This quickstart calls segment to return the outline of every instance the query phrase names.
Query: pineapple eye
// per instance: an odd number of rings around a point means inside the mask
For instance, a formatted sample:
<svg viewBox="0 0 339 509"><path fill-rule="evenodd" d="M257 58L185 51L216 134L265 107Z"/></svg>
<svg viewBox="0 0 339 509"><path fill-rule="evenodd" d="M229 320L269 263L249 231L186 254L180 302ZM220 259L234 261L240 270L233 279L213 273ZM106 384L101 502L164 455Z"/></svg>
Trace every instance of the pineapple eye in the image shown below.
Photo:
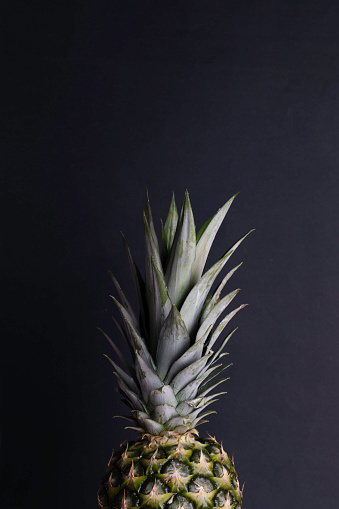
<svg viewBox="0 0 339 509"><path fill-rule="evenodd" d="M188 491L194 493L199 493L199 491L203 490L208 493L212 491L213 491L214 487L212 482L208 479L202 476L196 476L195 478L191 480L188 486Z"/></svg>
<svg viewBox="0 0 339 509"><path fill-rule="evenodd" d="M107 477L106 483L113 487L117 487L120 486L121 482L121 476L118 470L114 469L109 472L108 473L106 477Z"/></svg>
<svg viewBox="0 0 339 509"><path fill-rule="evenodd" d="M98 500L101 505L101 507L105 507L108 506L109 508L109 500L108 495L106 491L103 487L100 487L98 493ZM100 505L99 506L100 508Z"/></svg>
<svg viewBox="0 0 339 509"><path fill-rule="evenodd" d="M174 500L170 503L166 505L166 509L194 509L194 507L192 503L184 497L179 495L174 496Z"/></svg>
<svg viewBox="0 0 339 509"><path fill-rule="evenodd" d="M220 449L217 445L213 444L209 445L206 448L209 454L214 455L216 455L220 453Z"/></svg>
<svg viewBox="0 0 339 509"><path fill-rule="evenodd" d="M133 492L126 490L121 490L118 495L114 498L113 505L113 507L123 507L125 508L134 507L138 506L139 500L139 499L135 492Z"/></svg>
<svg viewBox="0 0 339 509"><path fill-rule="evenodd" d="M142 466L139 462L133 462L124 468L123 473L126 477L127 476L133 473L133 474L135 477L139 477L144 475L144 470Z"/></svg>
<svg viewBox="0 0 339 509"><path fill-rule="evenodd" d="M219 462L215 462L213 468L213 475L218 478L221 478L223 475L223 470L222 466Z"/></svg>
<svg viewBox="0 0 339 509"><path fill-rule="evenodd" d="M143 483L140 489L140 493L145 495L149 495L156 485L156 489L158 494L162 494L166 493L166 488L164 484L158 479L153 478L155 477L150 477Z"/></svg>
<svg viewBox="0 0 339 509"><path fill-rule="evenodd" d="M201 451L205 461L209 463L212 461L210 456L205 451L201 450L194 450L192 454L190 460L191 462L196 463L200 463L201 459Z"/></svg>
<svg viewBox="0 0 339 509"><path fill-rule="evenodd" d="M167 456L165 452L162 448L157 449L159 450L145 451L145 453L141 456L145 459L152 459L150 458L157 459L163 459L167 458Z"/></svg>
<svg viewBox="0 0 339 509"><path fill-rule="evenodd" d="M223 507L225 504L227 495L225 491L221 490L215 495L214 502L215 507Z"/></svg>
<svg viewBox="0 0 339 509"><path fill-rule="evenodd" d="M192 470L189 465L186 464L181 461L177 460L170 460L170 461L164 464L161 469L161 474L172 474L175 470L183 477L187 477L193 474Z"/></svg>

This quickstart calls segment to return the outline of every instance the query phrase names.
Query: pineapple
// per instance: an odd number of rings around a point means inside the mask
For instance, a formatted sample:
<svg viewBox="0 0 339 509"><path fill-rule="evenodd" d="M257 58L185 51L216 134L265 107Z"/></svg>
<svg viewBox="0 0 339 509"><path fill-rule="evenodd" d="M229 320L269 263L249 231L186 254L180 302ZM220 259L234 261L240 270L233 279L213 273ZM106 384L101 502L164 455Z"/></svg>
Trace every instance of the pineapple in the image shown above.
<svg viewBox="0 0 339 509"><path fill-rule="evenodd" d="M204 272L208 255L215 236L235 196L230 199L210 220L205 223L197 234L187 190L179 216L173 195L167 219L163 226L160 248L155 232L148 196L143 216L145 243L145 280L140 274L125 240L125 246L140 305L140 319L137 318L115 277L111 275L120 298L120 302L113 297L121 315L124 327L118 326L129 346L133 365L129 365L116 344L102 331L111 344L120 360L122 367L108 357L114 368L120 392L131 411L127 417L132 423L130 427L138 432L139 440L123 443L110 459L98 493L98 507L103 509L114 508L126 509L140 507L172 509L202 509L216 507L235 509L242 507L242 494L233 461L214 437L199 438L196 428L206 421L205 417L213 412L206 408L225 392L215 392L216 387L228 378L217 378L230 365L224 365L219 361L227 354L222 351L236 328L217 346L217 340L228 323L245 305L241 305L218 320L238 293L238 288L220 299L221 293L226 283L241 264L231 270L222 280L216 290L212 291L212 286L228 260L247 235L234 244L213 266Z"/></svg>

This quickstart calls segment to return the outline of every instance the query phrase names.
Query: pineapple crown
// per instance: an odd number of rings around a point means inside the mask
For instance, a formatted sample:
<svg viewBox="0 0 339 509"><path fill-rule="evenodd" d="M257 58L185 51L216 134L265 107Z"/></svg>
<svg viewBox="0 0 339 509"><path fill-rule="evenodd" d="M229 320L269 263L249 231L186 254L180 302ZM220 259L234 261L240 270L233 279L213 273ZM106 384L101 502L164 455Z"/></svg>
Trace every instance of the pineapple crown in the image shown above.
<svg viewBox="0 0 339 509"><path fill-rule="evenodd" d="M216 289L212 292L212 286L228 260L240 244L250 232L237 241L211 268L204 272L208 255L217 232L236 195L226 202L212 218L207 221L197 233L187 190L179 215L173 195L166 221L162 228L162 235L160 248L156 235L148 195L143 216L145 244L145 278L143 279L133 259L126 241L123 237L128 259L140 305L140 318L138 319L115 277L111 276L120 298L120 302L113 297L122 317L123 327L113 318L130 349L133 365L129 365L115 342L102 331L120 359L123 369L106 355L114 367L119 386L118 390L124 397L123 401L131 408L131 414L123 417L131 421L133 425L129 427L143 434L160 435L171 433L186 433L206 421L205 417L214 412L205 409L225 392L209 393L228 378L215 378L229 366L219 362L225 354L224 347L236 329L232 330L216 349L212 350L225 327L237 312L246 305L240 305L217 322L227 307L238 293L237 289L220 298L221 293L226 283L241 264L229 271Z"/></svg>

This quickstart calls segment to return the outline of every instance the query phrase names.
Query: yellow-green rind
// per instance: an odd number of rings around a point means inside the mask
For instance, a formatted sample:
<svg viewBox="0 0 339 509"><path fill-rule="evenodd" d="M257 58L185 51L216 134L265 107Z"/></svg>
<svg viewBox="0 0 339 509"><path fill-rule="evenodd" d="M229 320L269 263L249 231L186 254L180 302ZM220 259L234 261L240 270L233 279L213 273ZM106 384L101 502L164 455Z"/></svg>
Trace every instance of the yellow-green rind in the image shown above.
<svg viewBox="0 0 339 509"><path fill-rule="evenodd" d="M210 509L219 507L225 509L240 509L242 505L242 494L233 462L220 444L211 438L199 439L191 436L189 440L182 440L180 437L167 443L154 440L152 444L148 438L134 442L126 442L113 454L101 483L100 489L98 493L98 508L103 509L130 509L142 507L156 509Z"/></svg>

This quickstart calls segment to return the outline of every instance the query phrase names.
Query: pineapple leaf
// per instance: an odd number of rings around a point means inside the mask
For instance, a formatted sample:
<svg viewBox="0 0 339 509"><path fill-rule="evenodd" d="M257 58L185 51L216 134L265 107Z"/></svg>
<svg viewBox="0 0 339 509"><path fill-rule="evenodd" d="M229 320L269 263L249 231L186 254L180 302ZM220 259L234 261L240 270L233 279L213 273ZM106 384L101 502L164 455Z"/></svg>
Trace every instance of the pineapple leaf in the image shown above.
<svg viewBox="0 0 339 509"><path fill-rule="evenodd" d="M209 422L208 420L202 418L212 414L216 414L218 412L214 411L208 411L198 417L197 419L192 422L192 426L196 428L198 426L204 423Z"/></svg>
<svg viewBox="0 0 339 509"><path fill-rule="evenodd" d="M186 416L176 416L171 419L166 423L166 427L167 427L170 429L172 429L178 426L184 426L189 428L191 427L191 423L189 418Z"/></svg>
<svg viewBox="0 0 339 509"><path fill-rule="evenodd" d="M134 355L134 351L132 346L129 340L126 332L115 317L114 317L112 313L109 312L109 313L111 317L118 329L125 341L130 351L132 357L132 359ZM126 366L126 361L125 364Z"/></svg>
<svg viewBox="0 0 339 509"><path fill-rule="evenodd" d="M177 401L180 403L189 400L193 399L197 396L199 387L204 381L206 377L212 370L212 368L209 369L209 370L199 377L195 379L185 386L180 392L176 394Z"/></svg>
<svg viewBox="0 0 339 509"><path fill-rule="evenodd" d="M139 270L132 257L131 252L128 245L126 240L123 234L121 233L123 240L128 260L131 272L139 303L140 308L141 318L144 330L147 330L147 305L145 295L145 283L141 275Z"/></svg>
<svg viewBox="0 0 339 509"><path fill-rule="evenodd" d="M117 372L114 372L115 376L117 377L118 383L120 389L124 394L127 398L131 405L134 409L143 410L144 410L144 405L141 399L130 389L127 386L121 378Z"/></svg>
<svg viewBox="0 0 339 509"><path fill-rule="evenodd" d="M165 224L162 231L161 257L163 267L166 267L168 259L168 255L171 249L175 235L178 221L178 214L176 205L175 201L174 192L173 194L169 211Z"/></svg>
<svg viewBox="0 0 339 509"><path fill-rule="evenodd" d="M172 381L171 384L175 395L176 394L193 380L197 379L206 365L209 359L213 352L210 352L185 368L180 372L176 376Z"/></svg>
<svg viewBox="0 0 339 509"><path fill-rule="evenodd" d="M162 388L152 390L150 393L148 403L155 407L156 406L165 403L174 406L178 405L172 388L170 385L165 385L161 387Z"/></svg>
<svg viewBox="0 0 339 509"><path fill-rule="evenodd" d="M230 321L239 311L245 307L246 307L246 304L243 304L224 317L223 319L218 325L213 333L207 346L207 351L209 351L213 346L217 340L223 330ZM235 328L232 332L233 335L233 333L236 329ZM227 337L230 338L230 335Z"/></svg>
<svg viewBox="0 0 339 509"><path fill-rule="evenodd" d="M144 215L144 226L146 253L145 254L146 280L146 299L148 304L149 314L150 342L150 352L155 358L158 335L163 322L166 318L171 308L171 302L169 298L163 273L158 250L154 242L147 220L145 213Z"/></svg>
<svg viewBox="0 0 339 509"><path fill-rule="evenodd" d="M165 383L170 383L176 375L186 367L190 365L201 357L203 351L204 343L206 338L202 337L199 341L195 343L178 359L174 363L171 367L165 379Z"/></svg>
<svg viewBox="0 0 339 509"><path fill-rule="evenodd" d="M154 370L144 360L139 354L140 353L136 352L135 360L136 374L141 390L144 399L147 403L149 398L150 392L155 389L158 389L164 385L161 380Z"/></svg>
<svg viewBox="0 0 339 509"><path fill-rule="evenodd" d="M128 364L125 359L120 350L115 344L111 338L100 328L98 326L98 329L104 336L107 339L119 358L120 360L125 366L128 370L128 371L133 372L133 369ZM122 329L121 328L119 323L117 322L116 322L120 329L125 339L126 339Z"/></svg>
<svg viewBox="0 0 339 509"><path fill-rule="evenodd" d="M138 330L138 322L136 318L133 310L129 303L120 286L118 282L111 271L109 271L109 273L114 284L116 288L122 303L129 313L130 314L132 323L134 327Z"/></svg>
<svg viewBox="0 0 339 509"><path fill-rule="evenodd" d="M182 207L179 221L177 227L175 236L171 250L165 276L170 297L174 305L179 307L190 288L191 268L195 258L196 242L194 220L188 194L186 190L185 198Z"/></svg>
<svg viewBox="0 0 339 509"><path fill-rule="evenodd" d="M210 312L198 330L197 335L197 341L201 337L205 335L207 330L212 326L213 327L216 321L220 316L226 308L235 297L240 290L239 288L227 295L216 304Z"/></svg>
<svg viewBox="0 0 339 509"><path fill-rule="evenodd" d="M131 429L138 432L139 433L145 433L145 429L140 427L128 426L127 426L123 429Z"/></svg>
<svg viewBox="0 0 339 509"><path fill-rule="evenodd" d="M154 226L151 210L148 193L148 189L146 192L146 209L145 213L148 225L149 225L152 236L157 249L159 252L159 247L157 237Z"/></svg>
<svg viewBox="0 0 339 509"><path fill-rule="evenodd" d="M165 424L167 421L176 416L178 416L178 414L175 407L171 405L165 404L160 404L155 407L152 415L154 419L155 420L161 424Z"/></svg>
<svg viewBox="0 0 339 509"><path fill-rule="evenodd" d="M129 415L130 416L120 415L119 414L114 416L113 415L113 419L117 418L121 418L122 419L127 420L135 424L137 424L137 421L134 419Z"/></svg>
<svg viewBox="0 0 339 509"><path fill-rule="evenodd" d="M213 218L214 217L211 217L205 222L196 235L196 243L198 244L199 241L208 226L211 222Z"/></svg>
<svg viewBox="0 0 339 509"><path fill-rule="evenodd" d="M144 341L136 330L132 325L130 316L127 310L112 296L111 296L116 304L120 312L123 319L126 330L127 336L133 348L134 354L135 356L138 351L143 358L150 366L154 367L154 363L152 358L150 354Z"/></svg>
<svg viewBox="0 0 339 509"><path fill-rule="evenodd" d="M238 268L243 264L241 262L239 265L234 268L225 276L213 295L213 296L210 297L206 299L206 303L201 314L200 324L201 323L202 323L213 308L217 303L219 301L221 292L227 282Z"/></svg>
<svg viewBox="0 0 339 509"><path fill-rule="evenodd" d="M236 195L235 195L222 207L221 207L211 220L204 224L203 229L199 231L196 252L196 256L192 267L191 282L193 287L200 279L203 272L210 249L216 235Z"/></svg>
<svg viewBox="0 0 339 509"><path fill-rule="evenodd" d="M219 379L215 381L206 383L199 388L198 394L200 397L204 397L205 396L212 390L217 386L222 383L230 379L229 378L228 376L227 378Z"/></svg>
<svg viewBox="0 0 339 509"><path fill-rule="evenodd" d="M242 242L253 230L251 230L239 240L226 252L224 256L209 269L200 280L192 289L186 298L180 310L181 315L185 323L190 335L192 335L197 325L200 314L207 296L216 278L228 260Z"/></svg>
<svg viewBox="0 0 339 509"><path fill-rule="evenodd" d="M136 394L140 397L141 395L139 389L136 384L134 379L130 376L117 365L108 355L104 354L104 355L109 361L113 366L120 377L125 383L129 389L130 389Z"/></svg>
<svg viewBox="0 0 339 509"><path fill-rule="evenodd" d="M177 308L173 305L171 310L164 323L161 329L157 348L156 361L157 369L160 377L164 379L169 369L173 364L190 346L190 338L185 325Z"/></svg>
<svg viewBox="0 0 339 509"><path fill-rule="evenodd" d="M142 425L143 427L143 432L147 431L149 433L153 435L159 435L164 429L163 425L151 419L147 419L139 418L138 416L138 423Z"/></svg>
<svg viewBox="0 0 339 509"><path fill-rule="evenodd" d="M138 424L138 419L145 419L150 418L149 414L146 412L136 410L132 410L132 412L131 412L134 417L134 418Z"/></svg>
<svg viewBox="0 0 339 509"><path fill-rule="evenodd" d="M201 413L201 412L211 404L217 401L218 401L217 397L216 399L212 399L205 404L201 407L196 409L189 414L189 417L192 419L196 419Z"/></svg>

